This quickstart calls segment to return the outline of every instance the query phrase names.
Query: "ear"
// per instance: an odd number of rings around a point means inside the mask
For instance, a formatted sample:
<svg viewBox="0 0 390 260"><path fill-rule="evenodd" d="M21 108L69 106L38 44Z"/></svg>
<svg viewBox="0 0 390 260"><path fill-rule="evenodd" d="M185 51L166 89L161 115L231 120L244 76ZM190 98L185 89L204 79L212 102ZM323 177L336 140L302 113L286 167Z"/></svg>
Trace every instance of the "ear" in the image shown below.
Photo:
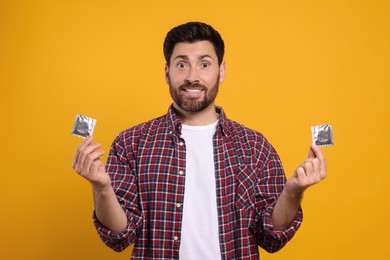
<svg viewBox="0 0 390 260"><path fill-rule="evenodd" d="M167 84L169 85L170 84L169 73L169 66L166 62L165 67L165 79Z"/></svg>
<svg viewBox="0 0 390 260"><path fill-rule="evenodd" d="M220 71L219 70L220 74L219 83L223 83L225 78L226 68L225 61L222 61L222 62L219 69Z"/></svg>

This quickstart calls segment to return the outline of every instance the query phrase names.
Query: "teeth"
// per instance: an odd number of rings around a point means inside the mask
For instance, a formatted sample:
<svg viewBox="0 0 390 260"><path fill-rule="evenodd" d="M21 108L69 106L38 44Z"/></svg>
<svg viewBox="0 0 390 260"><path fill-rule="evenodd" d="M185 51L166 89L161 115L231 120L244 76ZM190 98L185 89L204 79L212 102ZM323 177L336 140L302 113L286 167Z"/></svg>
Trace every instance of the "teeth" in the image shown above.
<svg viewBox="0 0 390 260"><path fill-rule="evenodd" d="M193 92L191 93L200 92L202 91L199 89L186 89L187 92Z"/></svg>

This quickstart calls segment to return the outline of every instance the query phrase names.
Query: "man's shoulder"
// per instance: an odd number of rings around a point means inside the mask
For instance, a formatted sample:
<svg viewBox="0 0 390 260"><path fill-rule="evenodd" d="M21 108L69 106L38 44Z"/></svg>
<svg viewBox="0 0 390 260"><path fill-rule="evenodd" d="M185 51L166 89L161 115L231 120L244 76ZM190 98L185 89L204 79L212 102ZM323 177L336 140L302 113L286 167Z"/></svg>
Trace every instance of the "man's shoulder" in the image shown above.
<svg viewBox="0 0 390 260"><path fill-rule="evenodd" d="M258 131L248 127L242 124L232 120L228 120L230 140L232 141L236 149L240 151L244 157L249 158L249 161L255 158L262 159L263 161L276 155L277 156L276 150L270 142L266 138L262 133Z"/></svg>
<svg viewBox="0 0 390 260"><path fill-rule="evenodd" d="M248 138L249 139L264 139L264 135L260 132L244 125L244 124L238 122L230 119L227 119L228 124L229 128L229 132L235 136Z"/></svg>
<svg viewBox="0 0 390 260"><path fill-rule="evenodd" d="M148 121L143 122L129 128L121 132L121 133L118 135L126 138L133 137L138 137L144 135L150 135L157 132L162 131L167 128L167 122L166 115L162 115L162 116L157 117Z"/></svg>

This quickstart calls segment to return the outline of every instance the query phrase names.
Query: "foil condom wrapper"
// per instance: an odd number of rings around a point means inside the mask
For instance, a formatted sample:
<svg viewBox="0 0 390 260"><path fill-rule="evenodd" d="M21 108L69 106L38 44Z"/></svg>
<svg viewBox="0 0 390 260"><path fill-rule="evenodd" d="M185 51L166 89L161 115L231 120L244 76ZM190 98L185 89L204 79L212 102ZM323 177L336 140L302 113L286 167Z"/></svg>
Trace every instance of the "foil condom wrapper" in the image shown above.
<svg viewBox="0 0 390 260"><path fill-rule="evenodd" d="M311 129L312 135L312 139L313 143L320 147L325 146L333 146L334 144L334 142L332 130L332 126L330 124L326 124L324 125L312 126Z"/></svg>
<svg viewBox="0 0 390 260"><path fill-rule="evenodd" d="M78 114L76 117L73 127L72 131L72 135L77 136L83 138L94 135L93 134L93 132L96 124L96 120L92 118Z"/></svg>

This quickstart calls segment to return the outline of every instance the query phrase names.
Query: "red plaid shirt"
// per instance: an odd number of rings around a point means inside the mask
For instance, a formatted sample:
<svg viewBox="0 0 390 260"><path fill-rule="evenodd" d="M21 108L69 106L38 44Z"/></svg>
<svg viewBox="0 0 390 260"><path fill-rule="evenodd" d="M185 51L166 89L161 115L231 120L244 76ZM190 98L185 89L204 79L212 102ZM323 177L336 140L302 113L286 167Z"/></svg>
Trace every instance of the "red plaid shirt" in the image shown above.
<svg viewBox="0 0 390 260"><path fill-rule="evenodd" d="M118 199L128 217L128 226L122 233L116 234L103 227L94 215L95 225L101 238L107 246L119 252L135 242L131 259L178 259L181 233L181 223L183 211L184 192L186 173L186 149L185 142L181 135L181 123L172 106L166 115L136 126L121 133L112 144L106 167ZM275 150L261 134L228 119L221 108L215 107L220 119L213 139L220 248L222 259L259 259L258 245L271 253L282 248L293 236L301 224L302 214L301 209L290 226L283 231L274 231L272 227L271 214L278 197L282 190L286 180L280 160Z"/></svg>

